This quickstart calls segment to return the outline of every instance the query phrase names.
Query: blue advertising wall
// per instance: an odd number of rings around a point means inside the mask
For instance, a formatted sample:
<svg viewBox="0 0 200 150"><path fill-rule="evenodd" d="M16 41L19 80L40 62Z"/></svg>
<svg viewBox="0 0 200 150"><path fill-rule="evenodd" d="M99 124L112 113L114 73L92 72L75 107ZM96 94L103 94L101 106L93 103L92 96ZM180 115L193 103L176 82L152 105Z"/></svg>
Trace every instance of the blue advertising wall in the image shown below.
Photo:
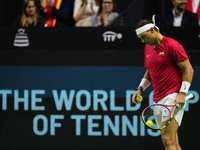
<svg viewBox="0 0 200 150"><path fill-rule="evenodd" d="M103 150L114 149L132 149L136 150L147 149L164 149L160 137L160 131L155 131L147 128L142 122L140 116L143 109L152 102L153 87L151 86L142 93L144 99L142 103L138 105L131 104L131 96L133 95L145 72L143 65L143 50L144 46L133 32L134 28L40 28L29 29L1 28L0 31L0 129L0 149L36 149L40 150L45 149L63 149L72 150L89 149L94 150L99 149ZM200 122L198 118L199 110L199 84L200 64L199 29L191 28L186 29L182 28L160 28L161 32L166 36L172 37L183 45L193 66L195 71L192 85L189 92L194 94L195 98L188 101L185 110L184 118L181 126L179 129L179 138L182 149L199 149L199 132L198 127Z"/></svg>
<svg viewBox="0 0 200 150"><path fill-rule="evenodd" d="M0 120L1 124L0 133L0 149L7 149L86 149L133 149L137 150L142 149L163 149L162 143L160 137L160 131L155 131L147 128L142 122L140 116L142 111L148 104L152 103L152 86L143 92L144 101L138 105L131 104L131 97L145 72L143 65L143 50L137 51L101 51L96 52L86 51L66 51L50 52L46 51L42 52L24 51L2 51L0 62L0 77L1 81L0 88L0 95L1 99L0 106ZM200 148L198 144L200 131L193 129L198 129L199 122L198 118L199 110L199 80L200 68L198 59L199 51L187 51L188 55L194 67L195 72L193 82L189 92L194 94L195 98L188 101L185 111L185 115L181 126L179 130L180 144L183 149Z"/></svg>

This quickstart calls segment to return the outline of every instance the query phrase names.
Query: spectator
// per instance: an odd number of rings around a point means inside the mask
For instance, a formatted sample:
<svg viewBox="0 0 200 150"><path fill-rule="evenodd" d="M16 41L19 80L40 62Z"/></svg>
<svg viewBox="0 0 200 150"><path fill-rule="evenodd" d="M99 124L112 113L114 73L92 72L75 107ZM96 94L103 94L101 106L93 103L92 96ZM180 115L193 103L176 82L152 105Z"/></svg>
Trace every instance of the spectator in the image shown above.
<svg viewBox="0 0 200 150"><path fill-rule="evenodd" d="M200 0L188 0L188 2L186 8L188 10L194 13L197 13L198 17L199 25L200 27Z"/></svg>
<svg viewBox="0 0 200 150"><path fill-rule="evenodd" d="M16 27L37 27L39 26L44 27L44 19L40 16L39 15L36 9L36 4L35 0L25 0L23 4L23 7L22 14L18 16L17 17L15 21L13 26Z"/></svg>
<svg viewBox="0 0 200 150"><path fill-rule="evenodd" d="M89 24L89 26L95 26L93 27L102 26L110 26L108 25L114 21L114 20L118 15L117 9L117 5L116 0L101 0L100 3L100 7L98 11L98 14L93 15Z"/></svg>
<svg viewBox="0 0 200 150"><path fill-rule="evenodd" d="M189 26L198 26L198 19L197 14L191 12L187 10L186 11L187 0L172 0L172 2L174 6L174 7L170 14L169 14L163 18L162 22L162 26L172 26L176 27Z"/></svg>
<svg viewBox="0 0 200 150"><path fill-rule="evenodd" d="M98 13L99 6L100 0L75 0L74 9L74 16L73 14L74 19L76 22L75 26L80 26L78 27L82 26L83 27L88 26L89 23L91 19L91 16Z"/></svg>
<svg viewBox="0 0 200 150"><path fill-rule="evenodd" d="M45 19L45 27L63 26L74 26L73 11L74 0L37 0L38 10L39 8L39 14L41 14Z"/></svg>

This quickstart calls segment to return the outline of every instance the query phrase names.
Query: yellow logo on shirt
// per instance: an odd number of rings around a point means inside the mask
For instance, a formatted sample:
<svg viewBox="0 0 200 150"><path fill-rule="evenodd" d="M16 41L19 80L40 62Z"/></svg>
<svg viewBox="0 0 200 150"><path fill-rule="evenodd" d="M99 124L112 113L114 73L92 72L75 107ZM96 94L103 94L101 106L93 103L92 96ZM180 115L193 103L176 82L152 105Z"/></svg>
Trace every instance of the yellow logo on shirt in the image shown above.
<svg viewBox="0 0 200 150"><path fill-rule="evenodd" d="M164 55L164 52L159 52L159 55Z"/></svg>

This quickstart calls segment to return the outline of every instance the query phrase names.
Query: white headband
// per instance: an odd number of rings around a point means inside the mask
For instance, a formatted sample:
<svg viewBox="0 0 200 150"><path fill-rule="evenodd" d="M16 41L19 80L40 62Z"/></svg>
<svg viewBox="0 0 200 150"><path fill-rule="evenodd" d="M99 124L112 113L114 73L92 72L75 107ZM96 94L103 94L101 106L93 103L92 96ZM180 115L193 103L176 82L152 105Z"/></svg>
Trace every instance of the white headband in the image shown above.
<svg viewBox="0 0 200 150"><path fill-rule="evenodd" d="M153 23L150 23L143 26L135 30L137 35L138 35L146 31L150 30L151 26L152 27L154 28L155 26L158 30L160 29L156 26L155 25L155 15L153 15L152 19Z"/></svg>
<svg viewBox="0 0 200 150"><path fill-rule="evenodd" d="M138 35L146 31L150 30L151 27L155 27L155 25L151 23L147 24L137 29L136 30L136 34Z"/></svg>

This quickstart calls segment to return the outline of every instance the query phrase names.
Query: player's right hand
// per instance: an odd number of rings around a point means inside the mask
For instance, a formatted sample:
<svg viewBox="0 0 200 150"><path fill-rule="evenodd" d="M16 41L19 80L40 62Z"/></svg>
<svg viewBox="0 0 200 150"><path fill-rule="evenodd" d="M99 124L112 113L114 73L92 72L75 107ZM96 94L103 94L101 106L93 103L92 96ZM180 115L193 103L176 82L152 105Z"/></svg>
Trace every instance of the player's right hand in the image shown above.
<svg viewBox="0 0 200 150"><path fill-rule="evenodd" d="M136 96L139 100L141 93L140 89L139 91L138 89L132 97L132 102L135 104L139 104L141 102L136 101Z"/></svg>

